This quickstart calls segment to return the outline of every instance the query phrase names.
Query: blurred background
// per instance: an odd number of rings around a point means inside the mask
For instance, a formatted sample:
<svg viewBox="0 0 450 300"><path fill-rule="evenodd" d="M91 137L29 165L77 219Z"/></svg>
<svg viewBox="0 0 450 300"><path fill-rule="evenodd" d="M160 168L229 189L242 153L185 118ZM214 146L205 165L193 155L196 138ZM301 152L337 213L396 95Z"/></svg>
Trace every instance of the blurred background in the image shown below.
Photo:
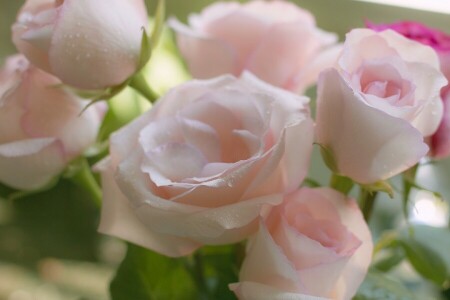
<svg viewBox="0 0 450 300"><path fill-rule="evenodd" d="M125 252L125 246L122 242L96 234L99 213L89 197L69 182L62 179L55 190L12 200L0 199L0 300L11 300L108 299L108 284ZM365 19L377 23L387 23L400 20L411 20L418 21L450 33L450 14L444 12L450 10L450 0L440 0L442 9L438 12L372 3L377 0L366 1L346 0L298 0L293 2L310 11L316 16L318 25L324 29L338 33L342 39L347 31L356 27L363 27ZM416 221L438 226L448 226L448 202L442 201L427 193L416 193L412 196L425 213L419 214L413 209L413 217ZM429 164L421 168L419 175L419 182L428 188L440 192L445 198L450 199L450 164L448 160L439 164ZM14 53L15 49L10 40L10 27L16 16L17 11L24 1L0 0L0 64L9 55ZM375 232L401 225L403 221L400 212L400 200L382 199L377 206L377 218L373 219L371 226ZM178 73L182 72L182 65L176 60L164 60L167 49L174 49L170 34L152 63L152 73L172 78L171 69ZM189 13L200 11L202 7L214 1L207 0L167 0L168 15L177 17L184 21ZM424 296L419 299L439 299L440 295L429 293L430 287L424 282L417 283L417 277L409 267L405 265L403 271L396 275ZM317 179L324 178L326 171L316 155L311 176ZM153 13L156 1L147 1L149 13ZM164 82L161 92L173 83ZM433 1L423 0L415 0L429 5ZM187 75L177 75L178 80L183 80ZM403 0L403 7L412 1Z"/></svg>

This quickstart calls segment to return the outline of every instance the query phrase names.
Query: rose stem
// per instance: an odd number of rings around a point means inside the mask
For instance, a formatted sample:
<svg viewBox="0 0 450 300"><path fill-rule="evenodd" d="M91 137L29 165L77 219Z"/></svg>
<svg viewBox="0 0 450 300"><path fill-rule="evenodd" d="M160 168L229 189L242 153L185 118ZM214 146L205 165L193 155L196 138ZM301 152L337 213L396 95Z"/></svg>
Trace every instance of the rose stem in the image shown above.
<svg viewBox="0 0 450 300"><path fill-rule="evenodd" d="M153 103L158 99L158 95L152 90L142 73L137 73L139 74L134 75L128 85L137 91L143 96L151 103Z"/></svg>
<svg viewBox="0 0 450 300"><path fill-rule="evenodd" d="M407 170L402 174L403 192L402 198L403 200L403 212L405 217L408 223L408 204L409 198L411 191L414 186L415 179L419 168L419 164L416 164L416 165Z"/></svg>
<svg viewBox="0 0 450 300"><path fill-rule="evenodd" d="M70 178L73 182L89 192L94 202L97 207L101 207L102 199L102 191L92 173L91 168L88 163L86 159L82 159L80 162L80 169Z"/></svg>

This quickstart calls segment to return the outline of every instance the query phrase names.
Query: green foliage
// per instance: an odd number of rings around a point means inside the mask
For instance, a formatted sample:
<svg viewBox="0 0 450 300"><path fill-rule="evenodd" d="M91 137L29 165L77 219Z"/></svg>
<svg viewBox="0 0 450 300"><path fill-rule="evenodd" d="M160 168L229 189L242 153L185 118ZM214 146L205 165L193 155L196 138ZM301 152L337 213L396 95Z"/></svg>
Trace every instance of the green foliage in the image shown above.
<svg viewBox="0 0 450 300"><path fill-rule="evenodd" d="M346 195L351 191L354 185L354 184L353 180L347 177L338 175L334 173L333 172L330 182L330 186L340 192Z"/></svg>
<svg viewBox="0 0 450 300"><path fill-rule="evenodd" d="M334 156L331 150L327 147L318 143L314 143L320 147L320 151L322 156L322 158L327 167L334 173L337 174L339 174L336 162L334 158Z"/></svg>
<svg viewBox="0 0 450 300"><path fill-rule="evenodd" d="M127 254L110 286L111 298L114 300L127 300L131 299L140 300L165 300L163 299L184 300L197 299L197 291L195 283L186 269L184 263L184 259L176 259L163 256L135 245L129 244Z"/></svg>
<svg viewBox="0 0 450 300"><path fill-rule="evenodd" d="M450 230L447 228L439 228L422 225L416 225L411 228L403 230L399 237L399 244L404 249L409 260L418 273L439 285L450 279L450 257L449 253L450 249Z"/></svg>
<svg viewBox="0 0 450 300"><path fill-rule="evenodd" d="M419 300L412 294L400 283L391 279L387 276L381 273L372 271L367 274L366 278L363 283L360 287L357 294L353 299L356 300L387 300L385 299L394 300Z"/></svg>
<svg viewBox="0 0 450 300"><path fill-rule="evenodd" d="M192 256L181 258L169 258L135 245L129 244L127 254L110 286L112 300L127 300L131 299L142 300L195 300L199 299L230 300L236 299L234 295L228 288L229 283L237 282L237 260L240 248L235 246L205 247Z"/></svg>
<svg viewBox="0 0 450 300"><path fill-rule="evenodd" d="M398 265L401 262L405 259L405 252L401 249L399 248L395 248L388 252L390 253L383 258L379 260L372 265L372 268L382 272L387 272Z"/></svg>
<svg viewBox="0 0 450 300"><path fill-rule="evenodd" d="M161 36L164 27L165 21L165 0L159 0L154 18L154 24L151 36L150 38L144 28L142 34L141 47L138 68L138 72L143 68L144 68L147 63L150 59L153 50L157 45Z"/></svg>
<svg viewBox="0 0 450 300"><path fill-rule="evenodd" d="M98 137L98 140L102 142L108 139L109 135L120 128L133 120L143 113L147 108L149 106L143 98L130 88L125 88L120 94L116 96L108 102L109 108L101 127Z"/></svg>
<svg viewBox="0 0 450 300"><path fill-rule="evenodd" d="M156 48L159 42L164 29L165 21L166 9L166 5L165 0L158 0L158 2L156 10L154 17L154 22L152 34L150 40L151 45L152 49Z"/></svg>
<svg viewBox="0 0 450 300"><path fill-rule="evenodd" d="M244 250L245 244L236 244L236 245L208 247L201 249L203 257L203 261L205 268L205 276L209 290L209 294L211 295L210 299L223 300L232 300L236 299L234 295L227 286L231 283L238 282L239 267L243 258L245 249Z"/></svg>
<svg viewBox="0 0 450 300"><path fill-rule="evenodd" d="M4 260L32 267L43 257L50 257L73 260L97 261L97 248L99 235L96 231L99 213L90 195L65 179L61 179L55 187L48 191L32 194L13 200L6 201L3 209L11 212L12 218L0 224L0 258Z"/></svg>

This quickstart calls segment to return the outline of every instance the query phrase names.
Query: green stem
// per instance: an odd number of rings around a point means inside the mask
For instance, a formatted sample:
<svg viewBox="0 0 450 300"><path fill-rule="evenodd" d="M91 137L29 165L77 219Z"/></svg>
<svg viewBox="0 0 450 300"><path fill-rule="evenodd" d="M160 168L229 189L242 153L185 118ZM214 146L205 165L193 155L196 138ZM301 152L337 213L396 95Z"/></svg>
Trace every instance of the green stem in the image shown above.
<svg viewBox="0 0 450 300"><path fill-rule="evenodd" d="M360 203L364 218L366 221L368 223L372 214L375 202L378 192L370 191L366 189L362 188L361 187L359 198L359 203Z"/></svg>
<svg viewBox="0 0 450 300"><path fill-rule="evenodd" d="M129 86L136 90L137 91L151 103L153 103L158 99L158 95L152 90L142 73L141 71L133 76L130 82L129 81Z"/></svg>
<svg viewBox="0 0 450 300"><path fill-rule="evenodd" d="M79 169L70 178L73 182L84 189L89 192L97 207L101 207L102 199L102 192L93 174L92 173L91 168L89 164L85 158L80 161Z"/></svg>
<svg viewBox="0 0 450 300"><path fill-rule="evenodd" d="M350 192L354 185L354 183L350 178L338 175L334 173L333 173L330 179L330 183L329 186L334 189L341 192L346 195Z"/></svg>
<svg viewBox="0 0 450 300"><path fill-rule="evenodd" d="M402 197L403 203L403 212L406 219L408 222L408 214L409 216L408 207L409 197L411 192L414 187L415 178L418 170L419 168L419 164L416 164L416 165L412 167L404 172L402 177L403 189L403 193Z"/></svg>

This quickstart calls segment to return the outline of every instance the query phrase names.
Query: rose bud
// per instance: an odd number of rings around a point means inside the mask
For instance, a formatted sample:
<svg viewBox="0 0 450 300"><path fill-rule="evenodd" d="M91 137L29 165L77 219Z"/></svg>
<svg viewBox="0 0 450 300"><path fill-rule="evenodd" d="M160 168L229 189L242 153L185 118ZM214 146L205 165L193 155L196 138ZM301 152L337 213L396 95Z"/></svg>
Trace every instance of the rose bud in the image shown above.
<svg viewBox="0 0 450 300"><path fill-rule="evenodd" d="M22 7L12 28L13 34L13 41L20 52L24 54L32 63L45 71L57 76L64 83L80 89L93 89L98 90L117 85L123 82L136 72L139 62L142 34L142 28L147 26L147 15L144 0L28 0Z"/></svg>
<svg viewBox="0 0 450 300"><path fill-rule="evenodd" d="M0 72L0 182L17 189L37 189L46 185L56 176L61 173L69 162L81 154L89 146L95 142L97 133L101 123L103 113L98 104L91 106L81 114L87 103L66 90L56 87L61 84L58 79L30 65L26 58L21 55L9 57L4 67Z"/></svg>

